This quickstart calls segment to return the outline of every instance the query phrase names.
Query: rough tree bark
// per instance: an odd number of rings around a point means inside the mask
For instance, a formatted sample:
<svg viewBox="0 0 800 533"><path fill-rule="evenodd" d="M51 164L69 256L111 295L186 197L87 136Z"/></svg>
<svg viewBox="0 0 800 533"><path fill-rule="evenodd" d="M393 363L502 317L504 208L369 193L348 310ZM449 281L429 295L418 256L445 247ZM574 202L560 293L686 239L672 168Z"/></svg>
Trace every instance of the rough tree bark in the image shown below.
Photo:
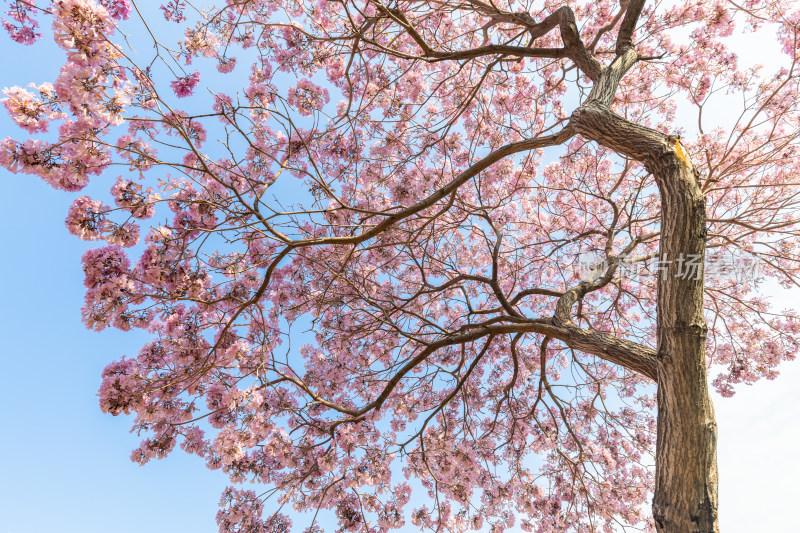
<svg viewBox="0 0 800 533"><path fill-rule="evenodd" d="M662 258L673 262L665 264L659 275L657 304L658 412L655 494L653 504L654 518L658 532L710 533L719 531L717 514L718 498L717 493L718 481L716 457L717 430L713 407L707 385L705 344L707 329L703 313L704 280L701 266L696 273L685 268L681 273L678 261L689 258L702 266L705 255L706 228L705 199L691 162L683 155L679 140L669 136L668 142L674 145L674 151L656 161L653 169L662 199L660 251Z"/></svg>

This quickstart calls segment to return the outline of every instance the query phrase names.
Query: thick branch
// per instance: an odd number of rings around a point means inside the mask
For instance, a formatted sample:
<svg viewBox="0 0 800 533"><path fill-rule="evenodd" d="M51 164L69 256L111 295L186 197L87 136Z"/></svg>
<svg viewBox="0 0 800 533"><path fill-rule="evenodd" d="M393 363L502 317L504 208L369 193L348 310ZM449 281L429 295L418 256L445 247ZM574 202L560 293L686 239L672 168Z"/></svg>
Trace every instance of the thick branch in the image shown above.
<svg viewBox="0 0 800 533"><path fill-rule="evenodd" d="M535 48L507 45L488 45L464 51L446 52L442 52L431 49L424 50L424 59L430 63L448 60L456 60L471 59L487 55L498 55L522 57L528 57L551 58L557 59L569 57L567 49L563 48Z"/></svg>
<svg viewBox="0 0 800 533"><path fill-rule="evenodd" d="M430 46L414 27L402 11L398 9L388 9L384 12L403 27L422 50L425 57L441 60L469 59L489 54L498 54L531 57L560 58L568 57L591 79L595 81L599 78L603 66L590 53L581 39L572 9L568 6L561 7L538 23L527 13L512 13L503 11L492 5L473 0L471 4L484 14L498 21L524 25L531 37L531 43L555 28L559 28L564 48L536 48L501 45L488 45L465 51L445 52L436 50Z"/></svg>
<svg viewBox="0 0 800 533"><path fill-rule="evenodd" d="M669 144L667 135L647 127L639 125L627 120L613 112L606 106L596 101L591 101L572 112L570 123L577 133L620 154L641 162L652 172L653 166L658 164L660 156L672 150Z"/></svg>
<svg viewBox="0 0 800 533"><path fill-rule="evenodd" d="M544 35L558 25L562 41L567 51L567 55L588 77L594 81L598 79L602 70L602 65L591 54L585 46L581 38L572 9L568 6L563 6L537 24L528 13L516 14L518 20L524 21L533 40Z"/></svg>
<svg viewBox="0 0 800 533"><path fill-rule="evenodd" d="M639 56L632 48L628 48L623 54L615 58L611 65L604 69L599 77L595 82L588 98L587 103L599 104L606 107L611 105L620 82L622 78L638 60Z"/></svg>
<svg viewBox="0 0 800 533"><path fill-rule="evenodd" d="M632 36L645 3L645 0L629 0L625 15L621 24L617 39L616 48L616 54L620 56L624 55L633 46L632 41Z"/></svg>
<svg viewBox="0 0 800 533"><path fill-rule="evenodd" d="M524 333L538 333L561 341L572 349L597 356L604 360L640 374L656 382L658 378L656 352L649 347L617 337L610 333L583 329L574 325L556 325L552 321L541 319L518 319L511 323L475 325L473 329L466 332L446 337L429 344L415 356L408 361L387 383L375 400L357 410L340 407L311 395L317 400L325 405L350 416L338 423L358 421L369 412L380 408L402 379L414 368L436 351L445 347L469 343L487 336ZM307 386L301 387L308 392Z"/></svg>

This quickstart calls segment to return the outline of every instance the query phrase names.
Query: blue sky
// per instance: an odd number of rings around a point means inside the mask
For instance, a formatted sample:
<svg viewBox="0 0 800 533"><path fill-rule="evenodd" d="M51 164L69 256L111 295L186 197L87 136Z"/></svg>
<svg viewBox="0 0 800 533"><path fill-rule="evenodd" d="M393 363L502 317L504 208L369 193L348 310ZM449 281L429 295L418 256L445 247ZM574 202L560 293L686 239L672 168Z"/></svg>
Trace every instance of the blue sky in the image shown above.
<svg viewBox="0 0 800 533"><path fill-rule="evenodd" d="M129 460L129 453L139 442L129 431L130 420L100 413L96 393L104 365L122 354L135 354L143 336L109 330L99 334L84 330L79 316L83 293L80 257L86 245L67 233L63 221L71 195L56 191L32 177L3 174L0 180L0 303L0 336L4 339L0 383L0 418L4 432L0 444L0 484L0 533L187 532L216 532L214 516L225 478L220 472L207 471L199 458L178 454L168 460L141 467Z"/></svg>
<svg viewBox="0 0 800 533"><path fill-rule="evenodd" d="M123 354L135 355L143 339L142 333L108 330L98 334L84 330L79 314L83 298L81 255L90 246L67 233L63 220L74 195L52 189L37 178L0 171L0 328L2 368L0 375L0 419L3 429L0 441L0 482L0 533L62 533L217 532L215 513L226 479L223 473L208 471L199 458L178 454L168 460L141 467L128 459L139 438L129 433L130 419L101 414L96 395L103 366ZM29 47L16 46L4 34L0 40L0 84L4 87L53 80L64 54L50 43ZM0 118L0 137L22 137L26 133L12 125L3 109Z"/></svg>
<svg viewBox="0 0 800 533"><path fill-rule="evenodd" d="M2 368L0 375L0 422L3 428L0 452L0 533L140 533L211 533L217 530L214 518L219 497L227 479L220 473L206 470L200 459L179 453L141 467L129 461L129 453L138 443L137 436L129 434L130 420L100 413L96 396L103 366L123 354L134 355L143 341L141 333L108 330L98 334L84 330L79 317L83 294L80 255L90 246L67 233L63 220L74 195L53 190L35 177L0 172L0 325ZM800 438L800 362L785 364L779 380L746 388L731 400L716 399L720 433L721 518L725 533L764 531L775 533L795 531L796 481L800 476L797 455ZM50 45L22 48L0 35L0 86L53 81L63 53ZM1 113L0 138L25 136ZM792 295L774 296L787 306Z"/></svg>

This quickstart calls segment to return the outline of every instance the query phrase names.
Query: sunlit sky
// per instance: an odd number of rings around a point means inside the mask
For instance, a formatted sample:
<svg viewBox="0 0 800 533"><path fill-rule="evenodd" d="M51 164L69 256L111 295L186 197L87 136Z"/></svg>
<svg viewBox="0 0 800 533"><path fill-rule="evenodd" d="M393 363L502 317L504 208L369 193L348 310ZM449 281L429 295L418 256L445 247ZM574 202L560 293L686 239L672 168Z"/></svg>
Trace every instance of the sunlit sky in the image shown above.
<svg viewBox="0 0 800 533"><path fill-rule="evenodd" d="M130 419L101 414L96 397L102 367L123 354L134 355L142 342L143 335L109 330L98 334L84 330L79 317L83 294L80 255L90 246L67 233L63 222L73 195L52 190L37 178L0 172L0 328L2 367L0 374L0 421L3 429L0 448L0 533L142 533L211 533L218 530L214 518L225 475L206 470L201 459L180 453L142 467L130 462L129 455L140 439L129 433ZM777 533L797 531L797 481L800 477L800 420L800 361L782 365L778 380L741 388L731 400L715 396L719 428L720 502L721 529L726 533L762 532ZM25 84L53 80L62 54L50 47L19 47L0 35L0 87ZM777 291L772 295L779 308L797 304L800 295ZM1 113L0 138L25 135ZM335 524L327 523L325 530L335 530Z"/></svg>

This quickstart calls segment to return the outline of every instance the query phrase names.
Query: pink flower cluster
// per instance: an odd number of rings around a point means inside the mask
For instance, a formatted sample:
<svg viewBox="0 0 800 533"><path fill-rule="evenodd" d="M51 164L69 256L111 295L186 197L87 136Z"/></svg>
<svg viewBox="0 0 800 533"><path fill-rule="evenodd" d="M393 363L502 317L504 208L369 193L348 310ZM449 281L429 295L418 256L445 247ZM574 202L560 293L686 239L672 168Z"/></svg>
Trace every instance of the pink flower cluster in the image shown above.
<svg viewBox="0 0 800 533"><path fill-rule="evenodd" d="M160 9L162 10L164 19L170 21L177 23L183 22L186 18L183 12L187 4L181 0L171 0L165 5L161 4Z"/></svg>
<svg viewBox="0 0 800 533"><path fill-rule="evenodd" d="M84 274L84 284L87 288L84 305L82 311L83 320L87 327L99 331L112 324L125 330L126 313L129 303L129 299L133 292L134 284L129 275L129 270L130 263L124 250L114 245L87 251L82 258Z"/></svg>
<svg viewBox="0 0 800 533"><path fill-rule="evenodd" d="M6 138L0 148L0 164L12 172L23 172L38 175L55 187L71 191L79 190L85 186L90 175L99 175L110 162L109 150L98 139L98 135L106 129L122 123L124 110L131 102L130 87L116 62L117 50L107 39L114 31L113 20L106 8L91 0L57 0L52 3L53 30L56 42L69 53L54 83L38 86L39 98L20 88L7 89L4 104L15 122L30 131L39 132L48 130L48 123L58 119L63 120L58 129L59 142L29 141L18 143ZM112 3L121 9L125 2Z"/></svg>
<svg viewBox="0 0 800 533"><path fill-rule="evenodd" d="M117 415L122 413L129 414L131 405L135 405L134 399L138 393L137 389L141 386L141 377L136 374L137 366L135 360L124 358L110 364L102 371L102 384L98 394L102 411Z"/></svg>
<svg viewBox="0 0 800 533"><path fill-rule="evenodd" d="M203 26L195 28L188 28L185 32L184 39L181 44L184 49L183 57L187 64L191 64L192 58L198 56L208 58L216 57L218 55L217 48L221 42L217 33L208 28Z"/></svg>
<svg viewBox="0 0 800 533"><path fill-rule="evenodd" d="M75 50L81 58L78 64L87 64L106 61L113 48L111 44L107 39L114 31L114 25L111 15L107 9L93 0L55 0L52 7L53 13L53 33L57 44L62 48L69 51Z"/></svg>
<svg viewBox="0 0 800 533"><path fill-rule="evenodd" d="M289 87L287 102L296 108L301 115L309 116L315 111L321 110L330 100L328 90L320 87L316 85L307 79L299 79L295 87Z"/></svg>
<svg viewBox="0 0 800 533"><path fill-rule="evenodd" d="M3 27L8 33L13 40L21 44L28 45L32 44L42 37L41 33L35 32L39 25L38 21L33 18L30 13L36 8L36 0L10 0L9 8L5 13L12 21L2 18L2 23Z"/></svg>
<svg viewBox="0 0 800 533"><path fill-rule="evenodd" d="M238 490L229 486L223 493L220 500L221 509L217 514L216 519L221 532L234 531L257 533L276 533L282 531L290 531L292 522L289 518L280 513L273 514L264 521L260 518L264 508L263 503L253 490Z"/></svg>
<svg viewBox="0 0 800 533"><path fill-rule="evenodd" d="M144 190L142 186L138 183L118 177L116 183L111 189L111 193L115 200L117 206L130 212L133 217L140 219L151 218L155 213L155 207L156 203L159 199L158 195L153 194L151 189Z"/></svg>
<svg viewBox="0 0 800 533"><path fill-rule="evenodd" d="M110 210L99 201L93 200L85 195L76 199L72 204L67 215L66 224L68 231L72 234L77 236L83 240L95 240L100 239L107 226L106 213Z"/></svg>
<svg viewBox="0 0 800 533"><path fill-rule="evenodd" d="M166 113L163 119L165 124L169 126L166 133L183 139L189 144L198 148L202 147L207 138L207 132L200 121L194 120L184 112L177 110Z"/></svg>
<svg viewBox="0 0 800 533"><path fill-rule="evenodd" d="M119 19L126 20L129 18L132 9L131 7L130 0L99 0L101 5L103 5L108 11L112 18L119 20Z"/></svg>
<svg viewBox="0 0 800 533"><path fill-rule="evenodd" d="M65 117L64 113L59 109L57 97L53 85L49 83L38 85L29 85L39 93L38 97L26 89L15 86L1 91L6 96L1 101L14 122L19 126L31 133L44 132L48 131L50 121Z"/></svg>
<svg viewBox="0 0 800 533"><path fill-rule="evenodd" d="M192 94L200 79L200 74L196 71L193 73L170 82L170 86L172 87L174 93L180 98L188 97Z"/></svg>
<svg viewBox="0 0 800 533"><path fill-rule="evenodd" d="M217 70L221 73L229 73L233 71L236 65L236 61L237 61L235 57L221 57L218 59Z"/></svg>

